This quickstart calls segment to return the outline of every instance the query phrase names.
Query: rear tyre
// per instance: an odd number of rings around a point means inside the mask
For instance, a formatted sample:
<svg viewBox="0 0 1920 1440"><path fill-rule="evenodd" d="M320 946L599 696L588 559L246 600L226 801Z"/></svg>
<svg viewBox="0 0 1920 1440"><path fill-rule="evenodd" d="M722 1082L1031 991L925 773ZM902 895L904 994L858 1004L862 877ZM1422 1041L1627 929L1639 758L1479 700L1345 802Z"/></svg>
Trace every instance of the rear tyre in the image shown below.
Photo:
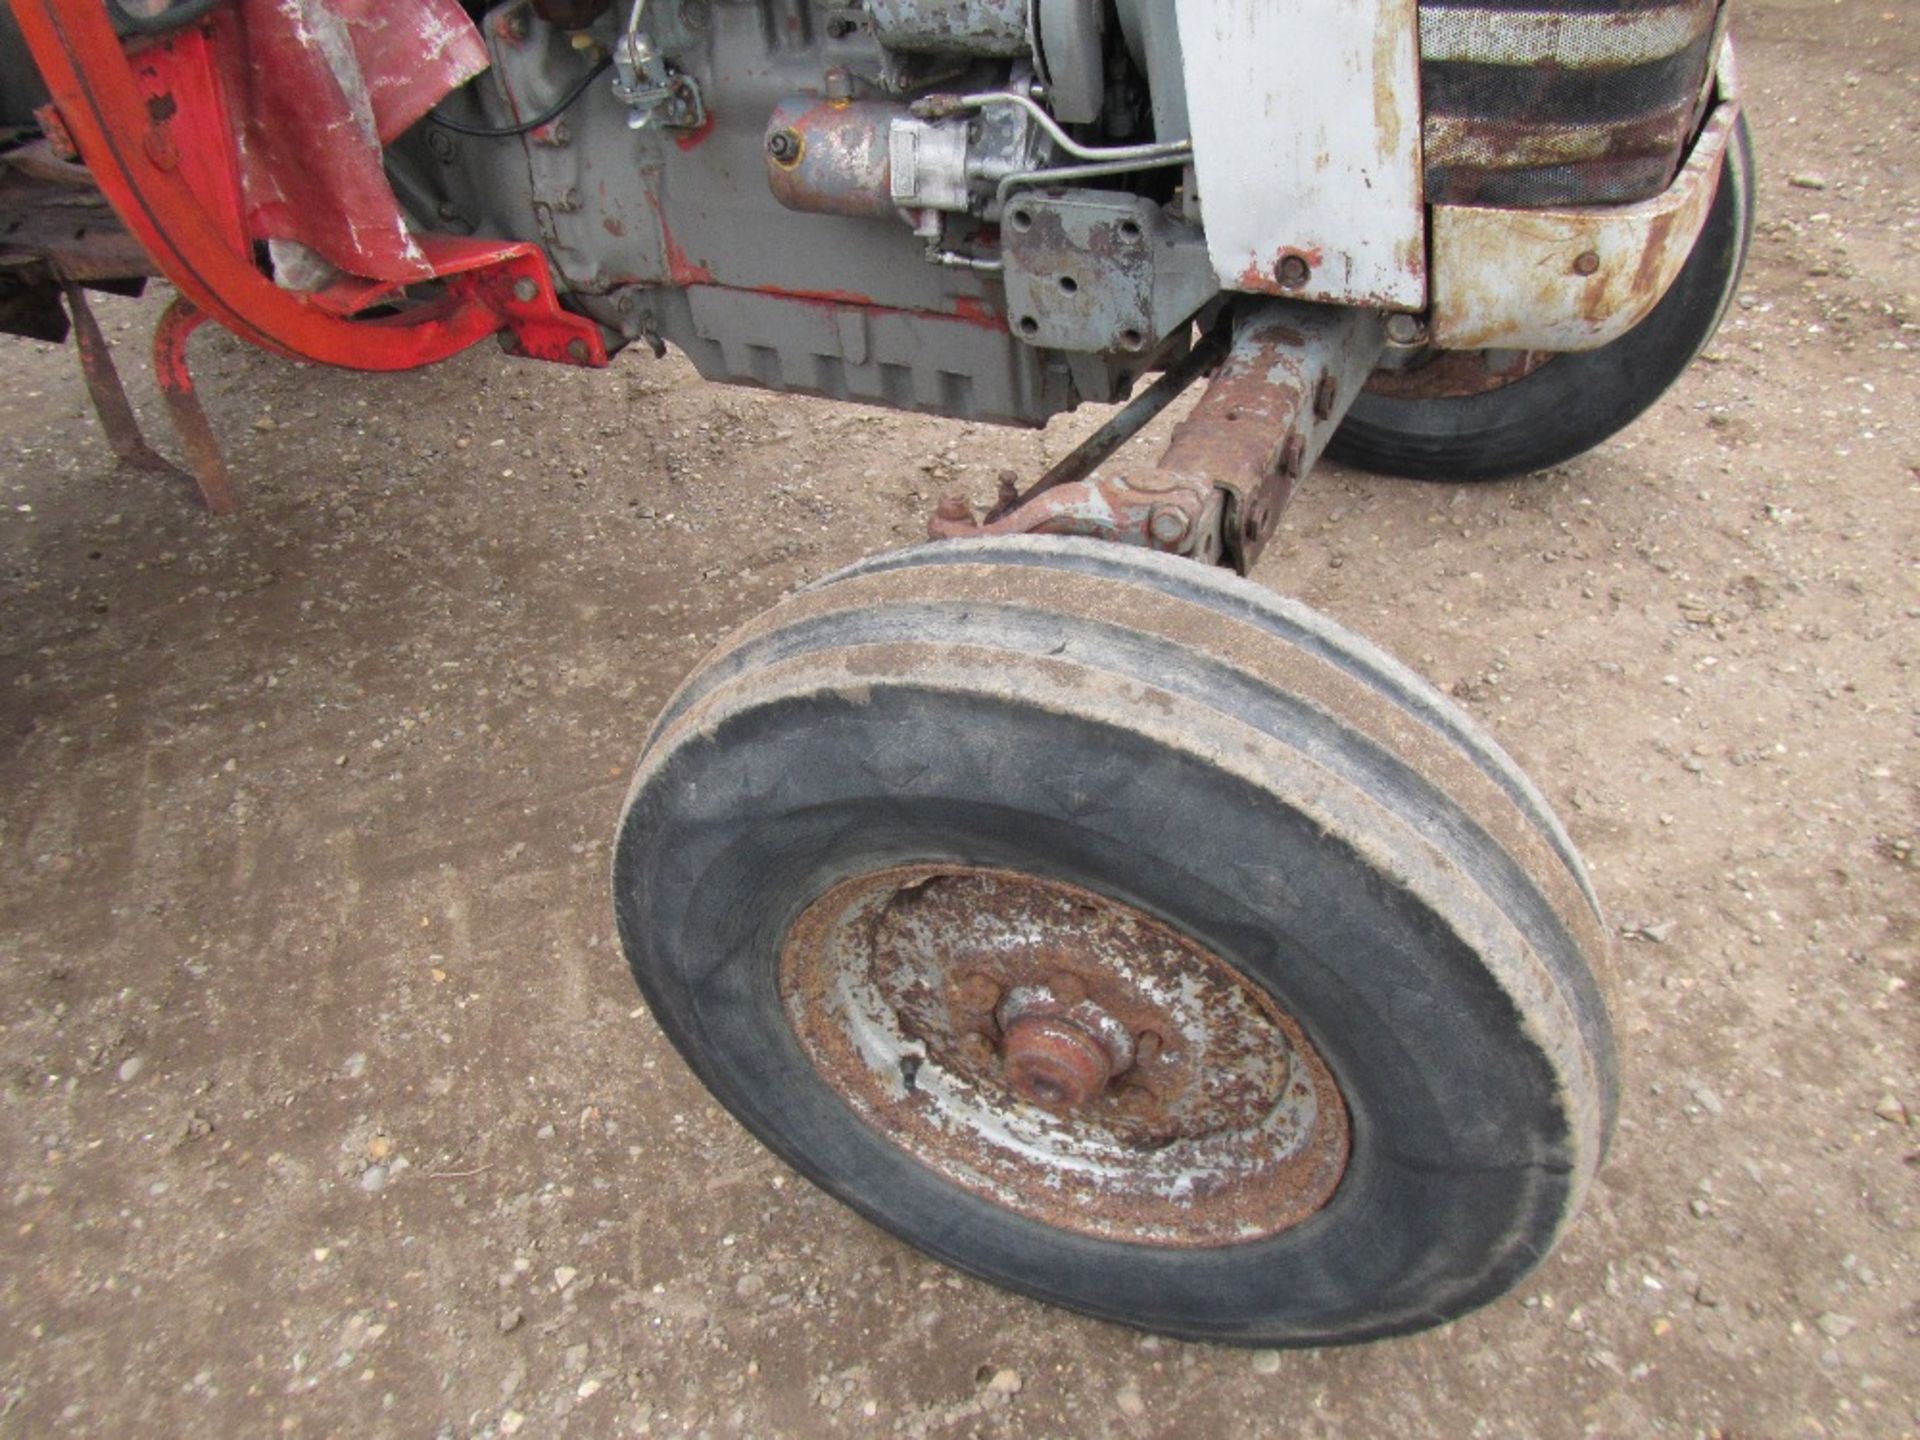
<svg viewBox="0 0 1920 1440"><path fill-rule="evenodd" d="M952 1265L1042 1300L1163 1333L1270 1345L1353 1341L1433 1325L1500 1295L1550 1251L1603 1157L1616 1092L1611 1034L1593 973L1606 933L1574 849L1534 788L1458 710L1391 659L1303 607L1193 562L1092 542L1032 537L930 546L869 560L794 596L722 644L672 699L647 745L620 828L613 875L618 925L634 974L663 1029L722 1104L791 1165L874 1222Z"/></svg>
<svg viewBox="0 0 1920 1440"><path fill-rule="evenodd" d="M1715 198L1695 248L1665 296L1646 319L1622 337L1596 350L1555 355L1511 382L1478 393L1414 398L1365 391L1357 398L1326 452L1341 463L1387 475L1437 481L1488 481L1522 475L1565 462L1603 443L1647 410L1678 378L1714 334L1736 290L1750 241L1754 214L1754 164L1745 116L1737 119Z"/></svg>

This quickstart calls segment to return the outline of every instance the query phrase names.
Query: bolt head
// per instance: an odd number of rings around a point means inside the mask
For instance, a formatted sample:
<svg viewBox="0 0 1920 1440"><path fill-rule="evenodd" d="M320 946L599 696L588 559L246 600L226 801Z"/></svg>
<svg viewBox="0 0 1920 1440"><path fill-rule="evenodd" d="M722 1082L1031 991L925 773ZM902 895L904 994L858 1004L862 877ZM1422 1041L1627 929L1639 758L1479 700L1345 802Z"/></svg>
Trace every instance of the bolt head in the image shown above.
<svg viewBox="0 0 1920 1440"><path fill-rule="evenodd" d="M1278 262L1275 272L1277 281L1283 289L1296 289L1306 284L1311 272L1308 262L1300 255L1286 255Z"/></svg>
<svg viewBox="0 0 1920 1440"><path fill-rule="evenodd" d="M1179 543L1187 534L1190 528L1187 516L1176 507L1169 505L1154 506L1149 519L1149 532L1156 541L1169 546Z"/></svg>
<svg viewBox="0 0 1920 1440"><path fill-rule="evenodd" d="M1297 430L1289 433L1282 445L1279 456L1281 474L1297 478L1304 470L1306 442L1304 438Z"/></svg>
<svg viewBox="0 0 1920 1440"><path fill-rule="evenodd" d="M771 134L767 141L767 150L771 158L782 165L792 165L798 162L802 149L802 139L791 129L782 129Z"/></svg>
<svg viewBox="0 0 1920 1440"><path fill-rule="evenodd" d="M1313 411L1316 418L1325 419L1330 417L1338 397L1338 383L1332 374L1322 375L1316 386L1313 403Z"/></svg>
<svg viewBox="0 0 1920 1440"><path fill-rule="evenodd" d="M959 1003L972 1010L991 1012L998 1003L1002 994L1002 987L991 975L976 971L962 977L955 988L955 998Z"/></svg>
<svg viewBox="0 0 1920 1440"><path fill-rule="evenodd" d="M514 282L512 292L515 300L523 304L530 304L537 300L539 295L539 287L536 281L529 277L521 277Z"/></svg>
<svg viewBox="0 0 1920 1440"><path fill-rule="evenodd" d="M1418 317L1408 314L1401 313L1390 315L1386 323L1387 338L1394 344L1406 346L1420 343L1425 333L1423 324Z"/></svg>
<svg viewBox="0 0 1920 1440"><path fill-rule="evenodd" d="M1596 273L1600 267L1600 258L1596 252L1589 250L1578 255L1573 263L1573 268L1576 273L1583 276L1590 276Z"/></svg>

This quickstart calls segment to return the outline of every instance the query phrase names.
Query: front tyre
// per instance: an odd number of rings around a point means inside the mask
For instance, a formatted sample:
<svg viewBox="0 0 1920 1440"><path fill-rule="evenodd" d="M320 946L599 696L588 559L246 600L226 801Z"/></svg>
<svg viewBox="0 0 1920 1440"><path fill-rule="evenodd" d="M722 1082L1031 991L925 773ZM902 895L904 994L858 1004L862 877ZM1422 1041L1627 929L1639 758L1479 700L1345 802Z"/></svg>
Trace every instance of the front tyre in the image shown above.
<svg viewBox="0 0 1920 1440"><path fill-rule="evenodd" d="M1192 562L1085 541L1023 538L927 546L858 564L785 602L725 642L674 696L647 745L620 829L613 872L618 926L635 975L664 1030L723 1105L789 1163L877 1224L953 1265L1044 1301L1175 1336L1298 1345L1360 1340L1439 1323L1498 1296L1541 1260L1568 1222L1603 1155L1616 1093L1611 1036L1593 972L1606 935L1577 856L1536 790L1458 710L1386 656L1301 606Z"/></svg>

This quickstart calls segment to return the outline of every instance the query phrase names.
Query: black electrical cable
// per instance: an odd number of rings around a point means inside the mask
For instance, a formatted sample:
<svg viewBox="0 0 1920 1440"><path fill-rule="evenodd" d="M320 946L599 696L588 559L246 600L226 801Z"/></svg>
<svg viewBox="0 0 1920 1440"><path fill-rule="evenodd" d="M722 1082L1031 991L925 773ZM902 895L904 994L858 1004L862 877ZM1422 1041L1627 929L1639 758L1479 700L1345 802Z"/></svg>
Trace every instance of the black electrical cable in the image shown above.
<svg viewBox="0 0 1920 1440"><path fill-rule="evenodd" d="M594 66L556 103L536 116L511 126L496 128L470 125L449 119L434 111L429 111L426 118L435 124L459 134L477 138L510 138L525 135L554 121L580 98L592 83L612 65L612 57L606 57Z"/></svg>

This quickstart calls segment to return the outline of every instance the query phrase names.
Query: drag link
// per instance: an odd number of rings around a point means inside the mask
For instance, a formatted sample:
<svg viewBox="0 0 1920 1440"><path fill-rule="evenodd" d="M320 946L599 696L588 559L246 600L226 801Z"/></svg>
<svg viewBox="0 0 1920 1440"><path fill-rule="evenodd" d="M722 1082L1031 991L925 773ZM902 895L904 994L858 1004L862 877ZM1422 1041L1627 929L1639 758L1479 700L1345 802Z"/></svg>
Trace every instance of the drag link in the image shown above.
<svg viewBox="0 0 1920 1440"><path fill-rule="evenodd" d="M1210 330L1148 388L1024 491L1003 474L998 500L982 520L964 495L943 498L928 526L932 540L1037 533L1089 536L1184 555L1247 573L1273 535L1294 488L1319 457L1376 365L1385 343L1384 320L1374 312L1283 300L1257 303ZM1150 472L1092 477L1093 473L1192 383L1213 371L1206 393L1176 428L1158 464Z"/></svg>

